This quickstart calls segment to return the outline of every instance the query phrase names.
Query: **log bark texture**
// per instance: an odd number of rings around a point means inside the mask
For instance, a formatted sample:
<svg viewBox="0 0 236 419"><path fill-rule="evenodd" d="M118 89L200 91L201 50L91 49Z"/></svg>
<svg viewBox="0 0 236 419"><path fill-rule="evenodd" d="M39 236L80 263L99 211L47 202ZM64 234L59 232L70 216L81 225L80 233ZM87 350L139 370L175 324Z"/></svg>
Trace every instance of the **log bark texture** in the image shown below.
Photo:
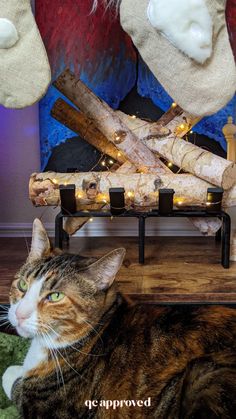
<svg viewBox="0 0 236 419"><path fill-rule="evenodd" d="M162 157L170 161L185 171L191 173L196 176L226 190L231 188L236 183L236 167L235 163L227 160L197 146L179 138L172 134L164 138L153 138L145 141L145 143L152 151L157 153Z"/></svg>
<svg viewBox="0 0 236 419"><path fill-rule="evenodd" d="M152 171L156 168L164 173L167 173L166 166L143 144L139 144L139 139L121 120L117 114L103 101L96 96L88 87L69 70L65 70L54 83L54 86L62 93L86 115L93 120L95 125L103 134L110 141L126 156L128 160L134 164L140 171L145 172Z"/></svg>
<svg viewBox="0 0 236 419"><path fill-rule="evenodd" d="M108 155L117 161L122 165L126 160L124 156L117 149L112 143L108 141L106 137L99 131L90 118L86 117L83 113L78 111L62 99L60 97L55 103L51 111L51 116L71 130L80 135L90 144L95 147L101 152Z"/></svg>
<svg viewBox="0 0 236 419"><path fill-rule="evenodd" d="M175 200L179 199L183 205L204 205L206 201L208 187L213 187L209 183L189 174L174 175L166 174L125 174L105 172L65 173L46 172L44 173L35 173L31 175L29 187L29 196L34 205L39 206L51 205L54 206L59 205L59 185L72 183L76 185L76 195L78 208L84 208L84 204L90 206L95 204L104 203L104 199L109 200L108 192L110 187L125 187L126 193L131 192L131 197L126 196L126 201L136 207L141 207L156 206L158 193L159 188L173 188L175 191ZM224 193L223 206L228 207L236 206L236 185L228 191Z"/></svg>
<svg viewBox="0 0 236 419"><path fill-rule="evenodd" d="M201 118L191 115L178 106L170 108L157 122L151 122L140 119L140 118L128 115L120 111L115 111L120 118L140 140L148 140L153 138L159 138L166 137L169 135L176 135L180 138L184 137L191 129Z"/></svg>

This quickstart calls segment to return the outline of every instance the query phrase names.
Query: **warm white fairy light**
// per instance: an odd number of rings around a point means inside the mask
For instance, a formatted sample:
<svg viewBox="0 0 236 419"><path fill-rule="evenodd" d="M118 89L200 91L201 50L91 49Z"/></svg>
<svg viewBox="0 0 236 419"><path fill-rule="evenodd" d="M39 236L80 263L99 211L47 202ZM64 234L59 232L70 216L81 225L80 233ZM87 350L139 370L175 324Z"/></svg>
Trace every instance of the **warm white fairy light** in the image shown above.
<svg viewBox="0 0 236 419"><path fill-rule="evenodd" d="M168 162L168 166L170 169L173 165L172 162Z"/></svg>
<svg viewBox="0 0 236 419"><path fill-rule="evenodd" d="M91 216L89 219L89 222L93 222L93 218Z"/></svg>
<svg viewBox="0 0 236 419"><path fill-rule="evenodd" d="M106 162L104 161L102 161L101 164L102 166L106 166Z"/></svg>
<svg viewBox="0 0 236 419"><path fill-rule="evenodd" d="M77 194L77 198L81 199L83 195L81 194L83 193L78 192Z"/></svg>
<svg viewBox="0 0 236 419"><path fill-rule="evenodd" d="M177 105L174 101L172 104L172 108L176 108L177 106Z"/></svg>
<svg viewBox="0 0 236 419"><path fill-rule="evenodd" d="M112 164L110 165L114 164L114 161L110 159L109 162L109 164Z"/></svg>
<svg viewBox="0 0 236 419"><path fill-rule="evenodd" d="M52 182L55 184L58 184L58 180L54 178L53 180L52 178Z"/></svg>
<svg viewBox="0 0 236 419"><path fill-rule="evenodd" d="M128 191L127 194L128 197L130 198L134 197L134 193L132 191Z"/></svg>
<svg viewBox="0 0 236 419"><path fill-rule="evenodd" d="M190 134L193 134L193 131L191 129Z"/></svg>
<svg viewBox="0 0 236 419"><path fill-rule="evenodd" d="M132 119L136 119L136 115L132 115L131 117Z"/></svg>
<svg viewBox="0 0 236 419"><path fill-rule="evenodd" d="M180 127L182 130L186 127L185 126L184 124L181 124Z"/></svg>
<svg viewBox="0 0 236 419"><path fill-rule="evenodd" d="M117 155L119 157L121 157L122 153L121 155L121 152L118 152Z"/></svg>

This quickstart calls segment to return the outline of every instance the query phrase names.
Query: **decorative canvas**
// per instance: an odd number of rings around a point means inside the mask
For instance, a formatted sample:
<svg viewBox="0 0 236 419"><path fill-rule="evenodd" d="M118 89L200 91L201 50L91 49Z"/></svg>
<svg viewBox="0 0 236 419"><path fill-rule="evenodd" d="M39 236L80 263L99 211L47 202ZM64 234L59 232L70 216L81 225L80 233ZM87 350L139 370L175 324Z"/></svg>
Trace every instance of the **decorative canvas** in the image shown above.
<svg viewBox="0 0 236 419"><path fill-rule="evenodd" d="M114 108L118 108L121 102L135 85L140 95L151 99L156 106L165 111L170 107L172 100L155 78L146 65L139 57L128 35L123 31L117 18L110 12L105 13L102 2L96 13L91 14L93 0L36 0L36 19L48 53L54 79L67 67L71 68L96 94ZM46 168L53 151L60 149L60 145L67 144L71 146L73 139L77 135L55 120L50 114L53 105L60 94L52 85L46 96L40 103L41 162L42 169ZM226 144L222 132L222 128L226 122L229 115L235 116L236 100L235 97L225 108L213 116L205 118L194 128L195 132L205 135L219 142L225 150ZM236 44L236 0L229 0L227 12L229 31L234 49ZM86 149L87 145L80 140L81 148L79 153L93 151L94 155L90 163L94 168L94 159L100 158L96 154L96 150Z"/></svg>

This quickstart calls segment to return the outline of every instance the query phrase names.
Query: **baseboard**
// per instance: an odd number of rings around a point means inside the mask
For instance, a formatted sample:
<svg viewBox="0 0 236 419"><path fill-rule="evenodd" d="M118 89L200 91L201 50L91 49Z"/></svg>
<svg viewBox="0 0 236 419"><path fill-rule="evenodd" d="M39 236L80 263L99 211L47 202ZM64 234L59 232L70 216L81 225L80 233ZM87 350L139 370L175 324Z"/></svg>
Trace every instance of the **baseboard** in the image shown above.
<svg viewBox="0 0 236 419"><path fill-rule="evenodd" d="M121 236L125 237L136 236L138 235L138 226L136 220L124 219L103 220L97 219L93 223L89 223L83 227L80 231L75 234L75 237L115 237ZM148 220L146 224L146 236L200 236L201 234L186 220L179 220L169 219L167 220L164 219L160 220ZM32 223L0 223L0 237L31 237ZM54 223L45 223L45 227L50 237L54 236Z"/></svg>

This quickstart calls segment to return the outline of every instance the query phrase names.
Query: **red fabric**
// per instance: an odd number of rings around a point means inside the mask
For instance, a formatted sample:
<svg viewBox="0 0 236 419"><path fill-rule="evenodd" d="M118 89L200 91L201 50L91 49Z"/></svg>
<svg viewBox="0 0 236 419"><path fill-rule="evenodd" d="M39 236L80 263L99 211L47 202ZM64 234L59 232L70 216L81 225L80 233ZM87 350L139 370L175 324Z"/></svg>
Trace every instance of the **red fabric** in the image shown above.
<svg viewBox="0 0 236 419"><path fill-rule="evenodd" d="M111 15L111 13L104 13L104 9L101 5L97 10L95 14L91 15L92 0L36 0L36 19L49 56L51 66L54 74L63 64L63 67L68 66L72 63L76 72L80 72L84 70L88 75L96 73L97 68L101 65L101 60L106 59L107 55L112 56L111 69L115 63L116 57L120 55L122 50L123 59L131 59L132 61L136 59L131 39L122 29L118 19Z"/></svg>
<svg viewBox="0 0 236 419"><path fill-rule="evenodd" d="M227 1L226 16L229 34L230 39L232 48L234 53L235 59L236 61L236 0L229 0Z"/></svg>

